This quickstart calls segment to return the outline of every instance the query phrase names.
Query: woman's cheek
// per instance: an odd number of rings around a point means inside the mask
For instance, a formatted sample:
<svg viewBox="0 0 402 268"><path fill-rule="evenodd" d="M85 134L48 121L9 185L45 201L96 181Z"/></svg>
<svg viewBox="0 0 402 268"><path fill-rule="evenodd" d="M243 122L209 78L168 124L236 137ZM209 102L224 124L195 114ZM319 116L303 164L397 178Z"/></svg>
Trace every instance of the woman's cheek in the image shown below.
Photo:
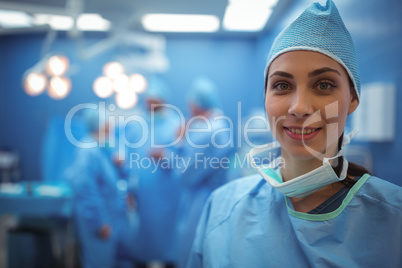
<svg viewBox="0 0 402 268"><path fill-rule="evenodd" d="M266 109L267 112L267 116L270 128L271 133L273 134L274 138L277 138L276 134L277 134L278 125L280 122L281 121L277 119L281 117L277 114L275 114L276 111L274 107L270 107L269 109Z"/></svg>

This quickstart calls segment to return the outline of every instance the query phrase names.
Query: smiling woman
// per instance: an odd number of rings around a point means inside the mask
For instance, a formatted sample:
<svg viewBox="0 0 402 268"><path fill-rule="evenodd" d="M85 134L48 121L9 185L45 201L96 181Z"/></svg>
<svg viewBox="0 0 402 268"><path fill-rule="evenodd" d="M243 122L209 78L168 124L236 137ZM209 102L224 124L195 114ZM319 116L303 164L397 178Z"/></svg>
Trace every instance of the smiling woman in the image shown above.
<svg viewBox="0 0 402 268"><path fill-rule="evenodd" d="M293 51L282 54L274 60L269 69L267 83L265 105L271 129L275 129L274 136L282 145L282 156L288 164L292 161L290 174L282 174L284 180L306 173L306 169L318 168L322 163L322 158L311 154L311 149L328 158L336 155L338 141L344 130L347 116L357 108L358 100L351 93L348 76L343 67L332 59L318 52L306 51ZM282 117L284 120L275 120Z"/></svg>
<svg viewBox="0 0 402 268"><path fill-rule="evenodd" d="M360 82L353 42L333 2L328 0L325 7L316 2L308 8L276 38L271 48L265 70L265 107L271 130L278 142L255 148L250 152L251 160L255 165L254 155L263 153L266 158L279 143L281 152L281 159L264 166L255 166L260 174L238 180L224 186L213 193L206 206L200 222L188 267L377 267L381 266L402 267L402 188L370 175L363 168L349 163L342 155L342 148L349 143L354 131L349 135L344 135L345 126L348 115L354 112L358 106L360 95Z"/></svg>

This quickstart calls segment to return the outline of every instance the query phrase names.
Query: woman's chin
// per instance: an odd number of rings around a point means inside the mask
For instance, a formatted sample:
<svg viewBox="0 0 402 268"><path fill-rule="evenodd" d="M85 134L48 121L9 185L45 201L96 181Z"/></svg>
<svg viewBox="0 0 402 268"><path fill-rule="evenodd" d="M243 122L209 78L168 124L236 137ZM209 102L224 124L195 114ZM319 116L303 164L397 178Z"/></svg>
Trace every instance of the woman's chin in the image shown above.
<svg viewBox="0 0 402 268"><path fill-rule="evenodd" d="M290 150L286 150L286 151L285 155L282 151L282 157L283 155L286 159L286 155L295 160L304 161L317 160L322 161L323 157L325 157L325 156L322 152L317 150L313 148L309 148L307 149L304 147L301 148L291 148Z"/></svg>

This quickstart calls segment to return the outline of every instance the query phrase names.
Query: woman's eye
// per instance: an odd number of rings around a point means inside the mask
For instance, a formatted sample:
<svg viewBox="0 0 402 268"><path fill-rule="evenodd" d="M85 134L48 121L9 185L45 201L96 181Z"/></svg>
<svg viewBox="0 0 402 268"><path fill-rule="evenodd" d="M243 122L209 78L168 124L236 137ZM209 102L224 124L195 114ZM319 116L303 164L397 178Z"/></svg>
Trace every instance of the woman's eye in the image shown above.
<svg viewBox="0 0 402 268"><path fill-rule="evenodd" d="M274 85L274 88L280 91L288 90L289 89L289 85L285 83L278 83Z"/></svg>
<svg viewBox="0 0 402 268"><path fill-rule="evenodd" d="M320 82L318 86L319 89L322 90L326 90L331 89L335 87L334 85L328 82Z"/></svg>

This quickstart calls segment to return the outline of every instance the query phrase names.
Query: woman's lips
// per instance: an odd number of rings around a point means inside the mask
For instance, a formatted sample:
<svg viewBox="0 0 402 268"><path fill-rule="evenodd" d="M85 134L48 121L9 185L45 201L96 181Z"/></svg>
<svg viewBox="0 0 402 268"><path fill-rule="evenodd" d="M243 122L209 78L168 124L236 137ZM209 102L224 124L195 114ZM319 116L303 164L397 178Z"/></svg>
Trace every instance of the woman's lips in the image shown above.
<svg viewBox="0 0 402 268"><path fill-rule="evenodd" d="M314 138L319 132L322 128L310 128L312 127L307 128L297 127L283 127L287 135L291 138L298 141L306 141Z"/></svg>

